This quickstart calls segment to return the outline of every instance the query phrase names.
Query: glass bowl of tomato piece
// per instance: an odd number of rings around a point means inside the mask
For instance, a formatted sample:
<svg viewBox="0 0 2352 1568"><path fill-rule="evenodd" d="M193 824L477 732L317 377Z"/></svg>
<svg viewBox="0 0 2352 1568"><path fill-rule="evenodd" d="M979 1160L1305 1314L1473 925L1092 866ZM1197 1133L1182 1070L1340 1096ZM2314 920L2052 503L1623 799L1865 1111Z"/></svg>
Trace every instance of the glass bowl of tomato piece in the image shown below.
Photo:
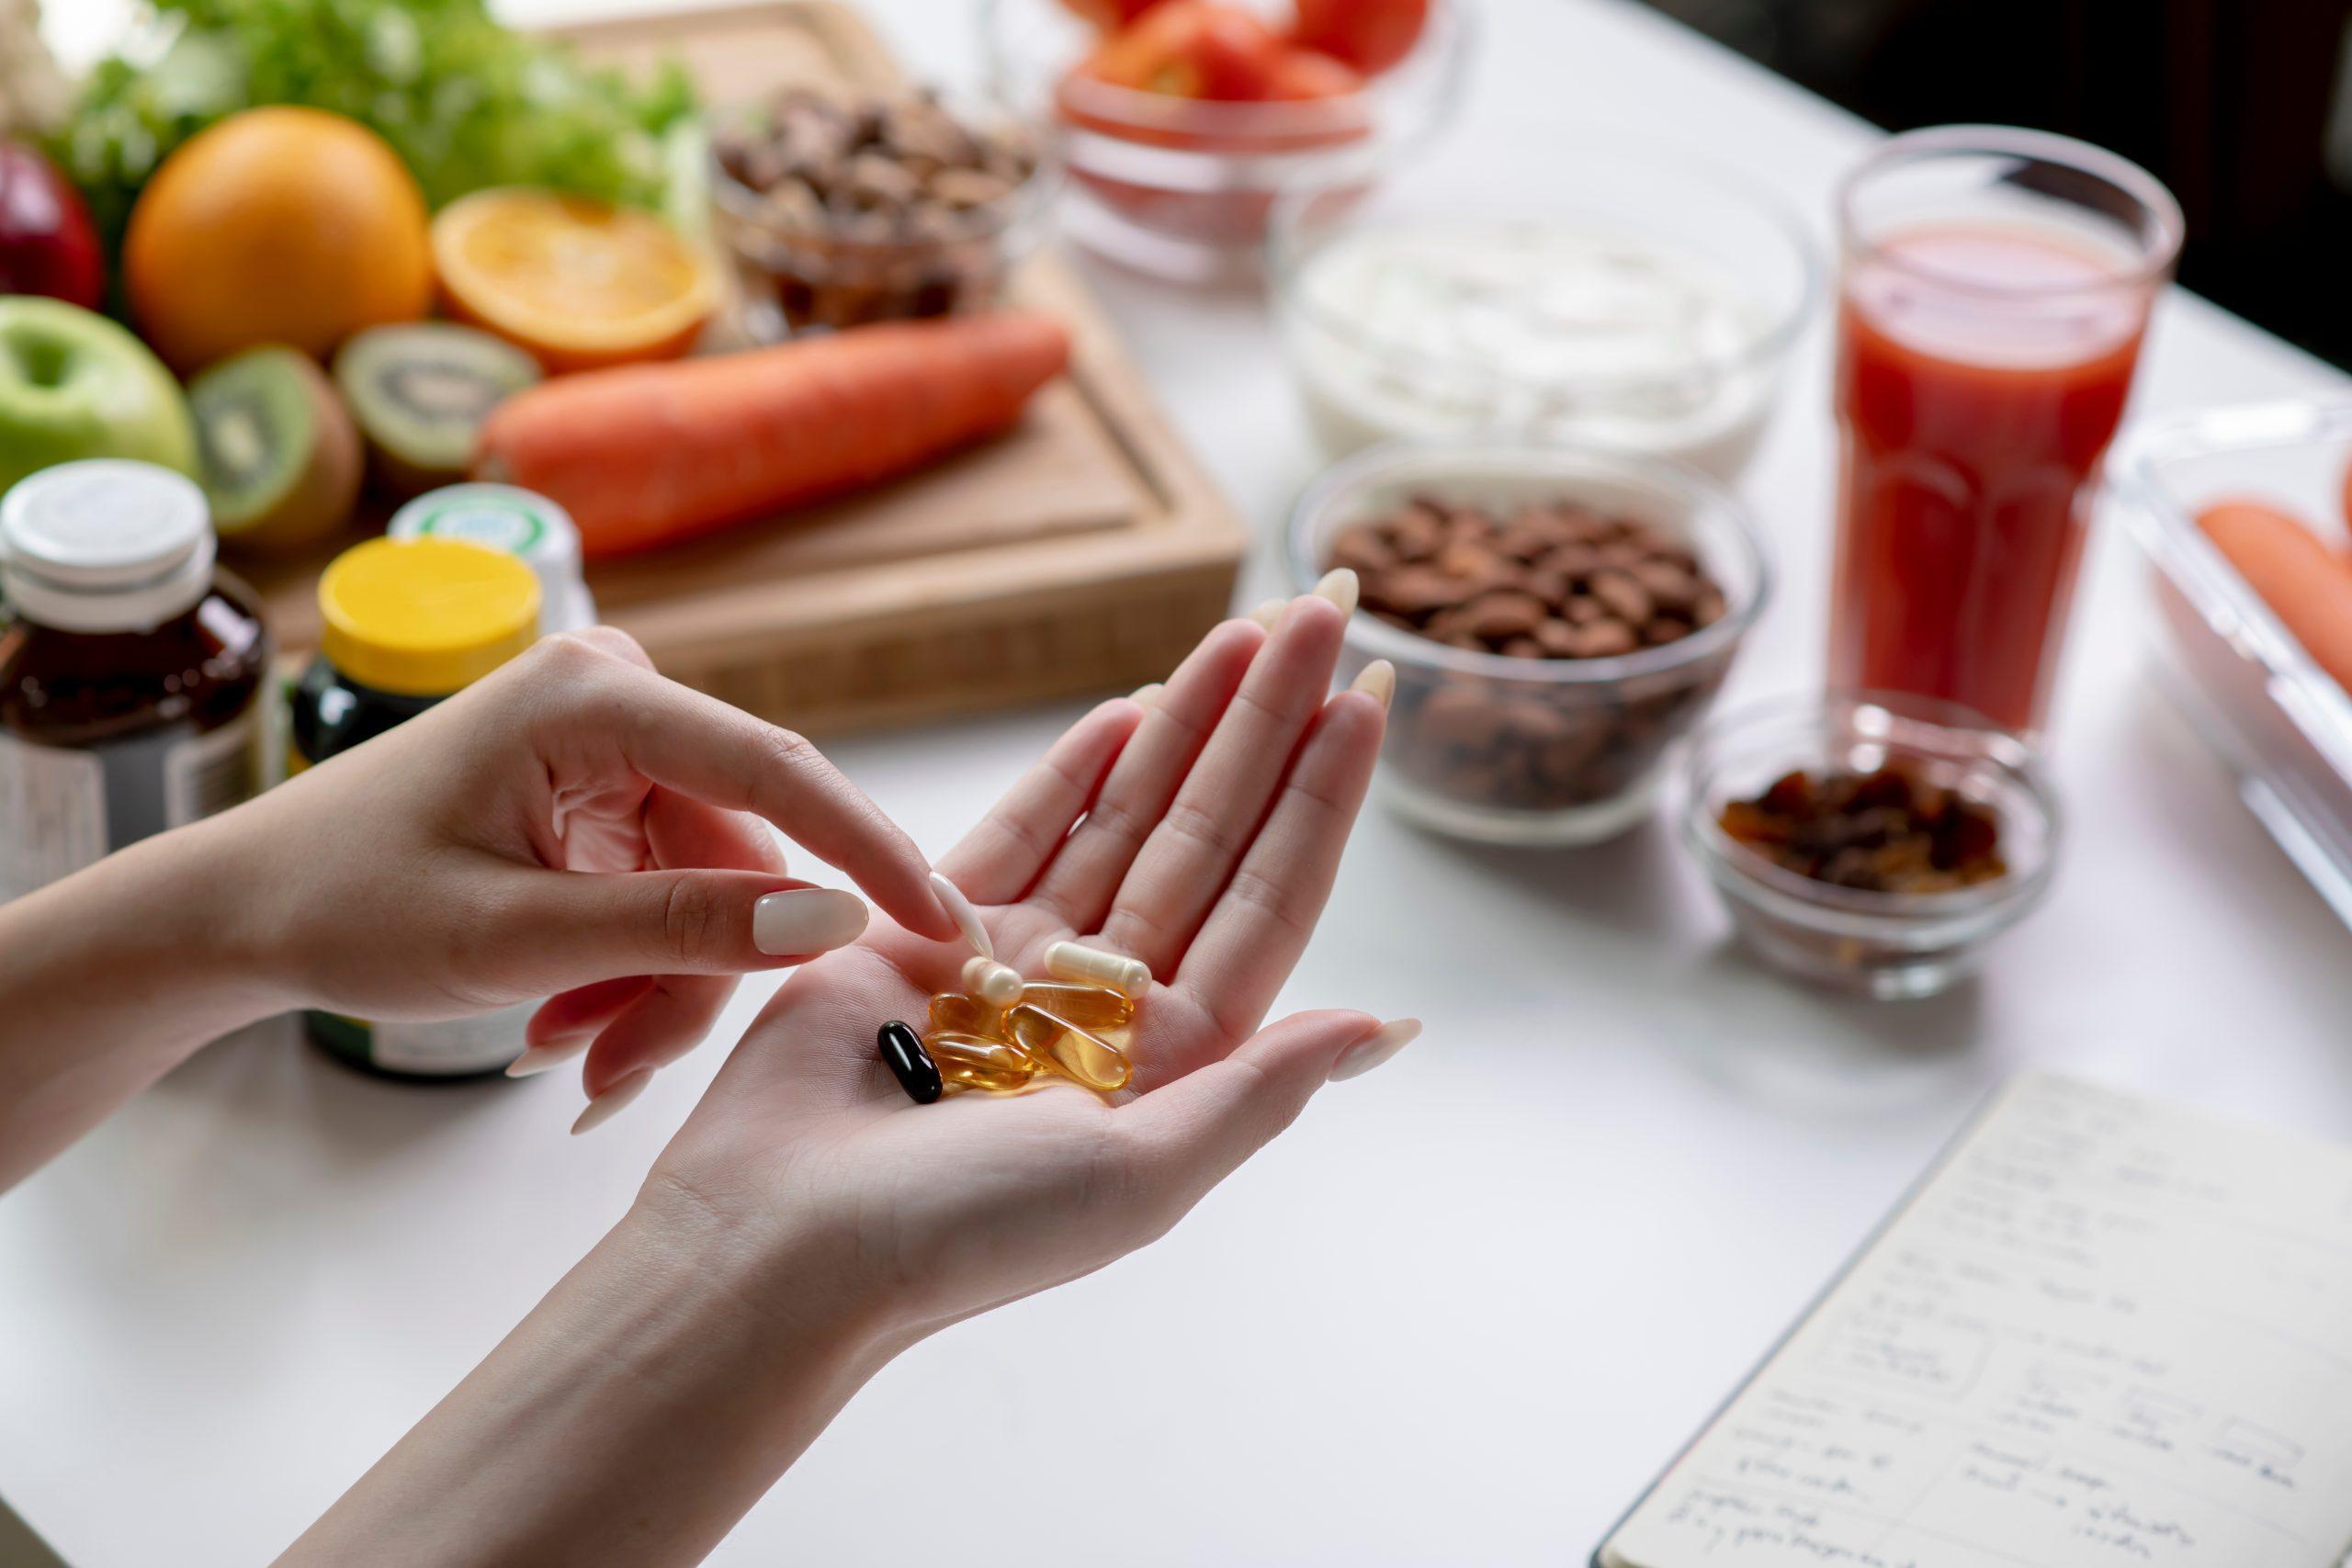
<svg viewBox="0 0 2352 1568"><path fill-rule="evenodd" d="M1097 253L1158 276L1201 284L1258 278L1269 216L1278 193L1303 188L1363 188L1403 151L1423 142L1446 123L1458 104L1474 27L1466 0L1326 0L1325 9L1412 39L1404 57L1370 73L1294 41L1238 6L1209 0L984 0L983 30L990 91L1052 130L1068 187L1062 227Z"/></svg>
<svg viewBox="0 0 2352 1568"><path fill-rule="evenodd" d="M1977 971L1993 942L2041 903L2049 890L2063 835L2060 806L2037 754L2025 739L1960 706L1892 693L1840 692L1825 697L1774 701L1724 714L1698 732L1686 760L1681 822L1685 842L1719 892L1741 939L1769 964L1808 980L1885 1000L1934 996Z"/></svg>

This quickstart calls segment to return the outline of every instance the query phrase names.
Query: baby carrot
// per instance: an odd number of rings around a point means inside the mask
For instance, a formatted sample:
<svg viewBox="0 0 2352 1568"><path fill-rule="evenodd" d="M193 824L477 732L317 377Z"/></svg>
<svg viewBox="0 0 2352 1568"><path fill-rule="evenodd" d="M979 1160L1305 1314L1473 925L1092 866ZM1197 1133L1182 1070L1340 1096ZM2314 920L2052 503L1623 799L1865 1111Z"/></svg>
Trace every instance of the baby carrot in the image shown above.
<svg viewBox="0 0 2352 1568"><path fill-rule="evenodd" d="M474 474L548 494L573 515L589 558L608 558L660 547L862 487L919 468L1015 423L1031 395L1067 367L1068 333L1049 317L1025 312L871 326L750 352L595 371L551 379L506 400L486 420L474 458Z"/></svg>
<svg viewBox="0 0 2352 1568"><path fill-rule="evenodd" d="M2207 507L2198 518L2199 527L2320 666L2347 689L2352 691L2352 568L2300 521L2272 505L2248 501L2230 501Z"/></svg>

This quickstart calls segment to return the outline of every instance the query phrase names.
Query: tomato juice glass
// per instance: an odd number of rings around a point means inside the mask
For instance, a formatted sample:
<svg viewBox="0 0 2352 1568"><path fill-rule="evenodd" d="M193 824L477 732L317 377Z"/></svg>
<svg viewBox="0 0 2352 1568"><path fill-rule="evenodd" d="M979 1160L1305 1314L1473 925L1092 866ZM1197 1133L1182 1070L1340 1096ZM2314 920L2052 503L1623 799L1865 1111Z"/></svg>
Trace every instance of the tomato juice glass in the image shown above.
<svg viewBox="0 0 2352 1568"><path fill-rule="evenodd" d="M2120 421L2152 304L2170 275L2184 228L2178 204L2153 176L2120 157L2068 138L2007 128L1959 126L1895 136L1848 178L1838 198L1843 256L1835 389L1842 451L1829 662L1830 686L1895 691L1957 704L2021 733L2041 730L2103 455Z"/></svg>

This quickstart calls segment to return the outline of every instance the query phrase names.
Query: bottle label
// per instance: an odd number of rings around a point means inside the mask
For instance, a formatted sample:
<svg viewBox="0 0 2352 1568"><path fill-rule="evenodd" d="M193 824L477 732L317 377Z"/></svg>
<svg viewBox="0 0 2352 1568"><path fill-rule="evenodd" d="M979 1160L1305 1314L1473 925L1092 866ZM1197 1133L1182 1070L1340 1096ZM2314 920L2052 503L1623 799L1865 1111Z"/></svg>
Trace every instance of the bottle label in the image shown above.
<svg viewBox="0 0 2352 1568"><path fill-rule="evenodd" d="M0 733L0 900L13 898L88 866L117 848L228 808L258 793L264 783L259 703L228 724L204 733L175 726L95 748L50 747Z"/></svg>
<svg viewBox="0 0 2352 1568"><path fill-rule="evenodd" d="M107 853L107 795L103 765L96 752L33 744L0 733L0 901L17 897L94 863Z"/></svg>
<svg viewBox="0 0 2352 1568"><path fill-rule="evenodd" d="M257 795L264 786L262 739L257 704L236 721L211 731L187 738L166 750L164 757L163 789L166 826L176 826L223 811Z"/></svg>
<svg viewBox="0 0 2352 1568"><path fill-rule="evenodd" d="M538 1003L526 1002L475 1018L436 1022L375 1022L337 1014L308 1014L311 1035L329 1048L352 1060L384 1071L430 1077L461 1077L498 1070L513 1061L526 1047L525 1029Z"/></svg>

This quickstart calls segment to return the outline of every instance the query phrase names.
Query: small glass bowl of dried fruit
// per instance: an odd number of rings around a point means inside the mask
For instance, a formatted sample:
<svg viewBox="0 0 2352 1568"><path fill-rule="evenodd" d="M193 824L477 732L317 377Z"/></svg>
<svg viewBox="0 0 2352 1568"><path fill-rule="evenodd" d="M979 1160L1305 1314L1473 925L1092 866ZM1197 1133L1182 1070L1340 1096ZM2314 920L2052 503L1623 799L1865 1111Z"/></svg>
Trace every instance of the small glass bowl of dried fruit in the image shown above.
<svg viewBox="0 0 2352 1568"><path fill-rule="evenodd" d="M1852 693L1762 705L1724 716L1696 737L1687 764L1684 837L1724 899L1742 937L1768 962L1804 977L1882 998L1921 998L1941 991L1977 968L1989 943L2040 903L2049 887L2062 830L2057 803L2039 761L2024 740L1963 708L1891 694Z"/></svg>
<svg viewBox="0 0 2352 1568"><path fill-rule="evenodd" d="M1706 712L1769 592L1770 573L1753 516L1727 489L1693 469L1645 456L1518 445L1397 444L1372 448L1337 465L1305 493L1292 519L1289 546L1293 576L1302 590L1336 565L1356 570L1362 601L1346 631L1343 679L1377 657L1392 661L1397 676L1379 784L1393 809L1439 831L1492 842L1568 845L1594 842L1627 829L1649 814L1672 750Z"/></svg>
<svg viewBox="0 0 2352 1568"><path fill-rule="evenodd" d="M875 94L821 85L797 85L715 117L712 127L714 225L741 280L745 334L763 342L793 333L986 310L997 302L1012 272L1043 240L1057 175L1037 137L1013 111L992 102L914 88Z"/></svg>

